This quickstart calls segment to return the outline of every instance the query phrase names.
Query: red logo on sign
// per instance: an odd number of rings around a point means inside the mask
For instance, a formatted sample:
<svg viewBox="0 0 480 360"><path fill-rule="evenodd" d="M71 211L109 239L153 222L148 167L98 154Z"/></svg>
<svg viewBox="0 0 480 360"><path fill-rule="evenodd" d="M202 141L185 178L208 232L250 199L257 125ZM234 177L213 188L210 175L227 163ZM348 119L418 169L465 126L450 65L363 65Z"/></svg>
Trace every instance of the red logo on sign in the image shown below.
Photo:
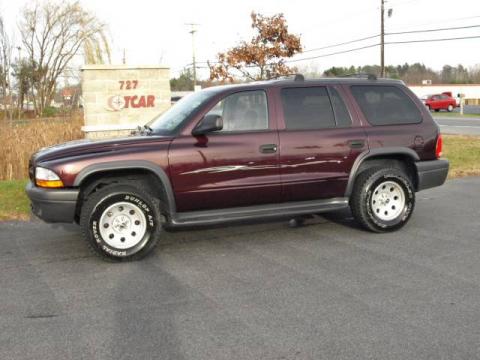
<svg viewBox="0 0 480 360"><path fill-rule="evenodd" d="M131 95L123 96L119 95L115 95L108 98L107 103L108 108L113 111L119 111L125 108L146 108L155 107L155 95Z"/></svg>

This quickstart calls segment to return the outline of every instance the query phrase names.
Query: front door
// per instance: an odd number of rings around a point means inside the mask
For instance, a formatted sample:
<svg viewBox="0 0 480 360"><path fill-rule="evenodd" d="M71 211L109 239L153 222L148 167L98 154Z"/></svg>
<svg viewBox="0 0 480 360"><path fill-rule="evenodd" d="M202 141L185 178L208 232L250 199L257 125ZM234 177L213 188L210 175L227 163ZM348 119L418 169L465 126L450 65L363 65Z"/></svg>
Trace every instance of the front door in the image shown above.
<svg viewBox="0 0 480 360"><path fill-rule="evenodd" d="M273 203L280 202L281 189L278 162L278 132L267 101L267 93L263 90L237 92L229 95L220 100L207 114L221 115L223 119L223 129L203 136L194 136L187 134L178 137L172 142L169 153L170 168L178 212Z"/></svg>
<svg viewBox="0 0 480 360"><path fill-rule="evenodd" d="M283 190L282 201L298 201L339 197L343 197L347 186L349 174L356 157L367 148L367 139L364 131L356 121L352 121L352 117L341 96L342 88L333 86L305 86L279 89L277 95L279 106L279 127L284 128L279 131L280 143L280 167Z"/></svg>

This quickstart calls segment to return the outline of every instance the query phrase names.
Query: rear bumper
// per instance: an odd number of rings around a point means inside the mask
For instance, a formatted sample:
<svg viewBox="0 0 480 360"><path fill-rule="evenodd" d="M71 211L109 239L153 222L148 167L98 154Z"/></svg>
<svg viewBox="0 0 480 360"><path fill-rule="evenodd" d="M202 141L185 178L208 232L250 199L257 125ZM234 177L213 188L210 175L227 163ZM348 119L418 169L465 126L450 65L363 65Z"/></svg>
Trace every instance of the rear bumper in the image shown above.
<svg viewBox="0 0 480 360"><path fill-rule="evenodd" d="M417 171L417 175L418 182L417 187L417 191L428 189L434 187L441 186L445 181L447 177L449 168L449 164L448 160L444 159L438 159L440 160L424 161L420 161L415 163Z"/></svg>
<svg viewBox="0 0 480 360"><path fill-rule="evenodd" d="M31 202L32 212L38 217L48 223L70 223L74 222L75 212L79 191L76 189L46 189L37 187L31 182L29 182L26 187L26 192Z"/></svg>

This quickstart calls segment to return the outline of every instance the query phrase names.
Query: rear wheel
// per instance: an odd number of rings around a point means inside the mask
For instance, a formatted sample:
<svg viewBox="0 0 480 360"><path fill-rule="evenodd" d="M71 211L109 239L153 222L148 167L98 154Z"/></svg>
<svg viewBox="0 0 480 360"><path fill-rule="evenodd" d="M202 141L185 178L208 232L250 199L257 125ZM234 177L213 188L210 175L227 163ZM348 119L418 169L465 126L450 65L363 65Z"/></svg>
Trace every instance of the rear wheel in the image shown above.
<svg viewBox="0 0 480 360"><path fill-rule="evenodd" d="M85 238L91 249L98 255L107 260L118 261L127 261L140 259L147 255L156 245L161 229L161 214L158 204L154 201L154 197L149 190L140 185L122 184L115 184L109 185L93 193L87 200L82 208L80 223Z"/></svg>
<svg viewBox="0 0 480 360"><path fill-rule="evenodd" d="M448 105L447 111L450 112L454 111L453 110L453 105L449 104L451 105Z"/></svg>
<svg viewBox="0 0 480 360"><path fill-rule="evenodd" d="M407 223L413 211L415 202L415 195L412 183L409 177L402 170L395 168L373 168L360 174L355 183L350 205L355 219L364 227L369 230L376 232L385 232L397 230Z"/></svg>
<svg viewBox="0 0 480 360"><path fill-rule="evenodd" d="M440 111L440 109L436 109L433 111L438 112Z"/></svg>

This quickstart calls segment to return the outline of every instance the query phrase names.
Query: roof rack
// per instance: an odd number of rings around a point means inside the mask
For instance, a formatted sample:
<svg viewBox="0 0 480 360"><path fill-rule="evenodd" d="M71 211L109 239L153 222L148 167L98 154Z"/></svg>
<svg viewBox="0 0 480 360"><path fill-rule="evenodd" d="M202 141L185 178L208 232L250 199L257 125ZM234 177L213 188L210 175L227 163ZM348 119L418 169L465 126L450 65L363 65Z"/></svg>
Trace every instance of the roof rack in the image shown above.
<svg viewBox="0 0 480 360"><path fill-rule="evenodd" d="M279 75L272 77L269 78L269 80L273 80L282 78L285 79L290 79L292 76L294 81L303 82L305 79L304 75L299 73L293 73L289 74L285 74Z"/></svg>
<svg viewBox="0 0 480 360"><path fill-rule="evenodd" d="M339 77L350 77L361 78L365 78L369 80L377 80L377 76L375 74L365 73L350 73L352 74L347 74Z"/></svg>

